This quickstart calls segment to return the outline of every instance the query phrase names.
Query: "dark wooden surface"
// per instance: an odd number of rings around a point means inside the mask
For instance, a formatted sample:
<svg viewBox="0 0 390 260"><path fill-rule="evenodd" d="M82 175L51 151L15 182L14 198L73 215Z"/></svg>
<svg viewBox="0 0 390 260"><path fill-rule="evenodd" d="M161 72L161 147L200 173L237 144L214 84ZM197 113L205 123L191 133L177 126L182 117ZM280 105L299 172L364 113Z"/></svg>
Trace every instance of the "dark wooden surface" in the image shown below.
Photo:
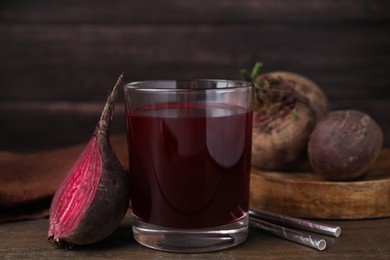
<svg viewBox="0 0 390 260"><path fill-rule="evenodd" d="M327 240L327 248L323 251L319 251L284 240L262 232L251 230L247 240L239 246L229 250L211 253L193 254L182 254L162 252L148 249L137 244L132 237L129 220L127 217L118 230L105 240L94 245L79 247L75 247L71 250L55 249L46 240L48 225L48 219L9 223L0 225L0 259L7 259L126 259L224 259L246 259L294 259L298 260L313 259L338 259L349 260L363 259L367 260L371 259L380 260L390 259L390 239L389 235L390 225L390 218L371 220L349 221L324 221L331 224L340 225L342 229L342 235L338 238L323 237Z"/></svg>
<svg viewBox="0 0 390 260"><path fill-rule="evenodd" d="M1 0L0 8L0 150L31 151L73 144L87 140L93 129L108 90L121 72L125 72L126 81L155 79L198 78L218 78L241 79L238 70L243 67L251 67L256 60L263 60L266 71L279 70L290 70L304 75L316 81L324 90L331 101L332 109L353 108L368 112L384 130L386 147L390 145L390 62L390 2L383 0L349 0L339 1L317 0L310 1L266 0L223 0L219 1L193 0L188 1L174 0L95 1L57 0ZM124 132L123 105L121 97L114 123L114 133Z"/></svg>

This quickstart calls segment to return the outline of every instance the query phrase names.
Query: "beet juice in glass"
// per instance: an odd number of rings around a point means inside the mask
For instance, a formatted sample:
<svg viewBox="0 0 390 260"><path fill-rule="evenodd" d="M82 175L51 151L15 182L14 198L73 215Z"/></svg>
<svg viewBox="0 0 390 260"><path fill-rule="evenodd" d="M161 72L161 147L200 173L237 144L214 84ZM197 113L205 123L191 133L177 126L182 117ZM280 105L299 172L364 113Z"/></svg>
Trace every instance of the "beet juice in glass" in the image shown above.
<svg viewBox="0 0 390 260"><path fill-rule="evenodd" d="M248 226L249 186L251 162L252 116L252 86L249 82L222 80L180 80L176 81L147 81L130 83L125 86L125 93L131 185L131 202L133 213L133 236L141 244L151 248L167 251L182 252L200 252L220 250L234 246L244 241L247 235Z"/></svg>

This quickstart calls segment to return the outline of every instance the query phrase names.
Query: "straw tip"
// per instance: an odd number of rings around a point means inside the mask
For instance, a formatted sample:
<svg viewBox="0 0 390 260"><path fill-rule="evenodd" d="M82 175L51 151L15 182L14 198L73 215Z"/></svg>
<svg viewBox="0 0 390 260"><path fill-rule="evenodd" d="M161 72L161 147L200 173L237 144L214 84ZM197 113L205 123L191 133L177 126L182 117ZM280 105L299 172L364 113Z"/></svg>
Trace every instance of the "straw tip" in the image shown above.
<svg viewBox="0 0 390 260"><path fill-rule="evenodd" d="M317 249L321 251L323 251L326 247L326 241L323 239L322 239L318 242L317 247Z"/></svg>
<svg viewBox="0 0 390 260"><path fill-rule="evenodd" d="M341 228L340 227L336 227L335 230L334 235L336 236L334 237L339 237L341 234Z"/></svg>

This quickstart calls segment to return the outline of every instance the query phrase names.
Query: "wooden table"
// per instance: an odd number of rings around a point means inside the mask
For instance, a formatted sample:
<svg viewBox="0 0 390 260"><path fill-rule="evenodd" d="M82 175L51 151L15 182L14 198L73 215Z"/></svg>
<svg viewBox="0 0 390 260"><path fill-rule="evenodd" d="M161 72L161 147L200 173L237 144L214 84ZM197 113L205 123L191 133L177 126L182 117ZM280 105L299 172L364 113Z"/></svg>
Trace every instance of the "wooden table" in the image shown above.
<svg viewBox="0 0 390 260"><path fill-rule="evenodd" d="M72 250L56 249L46 240L48 225L48 219L13 222L0 224L0 259L64 259L68 258L75 259L202 259L295 259L303 260L308 259L373 259L377 260L384 259L390 259L390 218L346 221L321 221L325 223L338 225L343 229L340 238L323 237L327 240L327 248L323 251L319 251L284 240L262 232L251 230L248 237L247 241L235 248L221 252L194 254L182 254L162 252L146 248L138 244L132 237L129 217L126 217L119 229L107 239L94 245L73 248Z"/></svg>

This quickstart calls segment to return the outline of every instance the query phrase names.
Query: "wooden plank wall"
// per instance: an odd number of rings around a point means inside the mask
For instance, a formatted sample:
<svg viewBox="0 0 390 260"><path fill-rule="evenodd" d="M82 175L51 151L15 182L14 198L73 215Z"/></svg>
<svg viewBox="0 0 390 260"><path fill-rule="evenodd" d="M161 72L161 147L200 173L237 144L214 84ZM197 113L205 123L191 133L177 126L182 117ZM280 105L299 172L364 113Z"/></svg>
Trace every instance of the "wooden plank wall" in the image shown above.
<svg viewBox="0 0 390 260"><path fill-rule="evenodd" d="M367 112L379 123L385 134L385 145L390 146L390 29L390 2L383 0L239 0L162 0L158 1L146 0L84 0L1 0L0 5L0 150L31 151L68 145L88 140L93 130L107 93L120 73L125 72L126 81L157 79L198 78L217 78L240 79L239 68L250 67L258 60L265 62L265 71L288 70L303 74L317 82L324 90L331 101L332 109L353 108ZM112 133L125 133L123 103L118 103Z"/></svg>

